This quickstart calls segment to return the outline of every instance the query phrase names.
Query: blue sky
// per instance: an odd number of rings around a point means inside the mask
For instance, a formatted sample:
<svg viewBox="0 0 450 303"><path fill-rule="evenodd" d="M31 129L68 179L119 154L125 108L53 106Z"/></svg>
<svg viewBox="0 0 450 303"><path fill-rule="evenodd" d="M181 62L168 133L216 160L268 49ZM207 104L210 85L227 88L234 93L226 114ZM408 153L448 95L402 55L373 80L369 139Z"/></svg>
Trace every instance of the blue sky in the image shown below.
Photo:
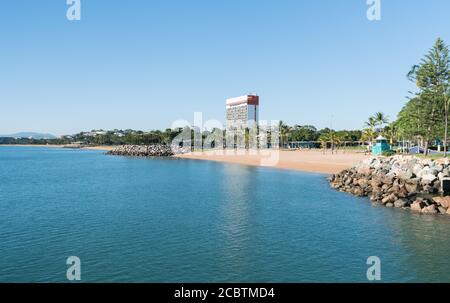
<svg viewBox="0 0 450 303"><path fill-rule="evenodd" d="M5 0L0 2L0 134L22 131L50 132L59 135L94 129L132 128L146 130L168 128L175 119L193 120L194 111L203 111L205 120L212 119L224 120L224 99L252 92L261 95L260 119L281 119L290 124L313 124L320 128L330 126L339 129L361 128L367 117L377 111L383 111L393 119L405 102L405 97L414 87L405 76L411 66L417 63L439 36L450 44L450 0L382 0L382 20L372 23L366 19L367 0L183 0L82 0L82 20L69 22L66 18L66 0Z"/></svg>

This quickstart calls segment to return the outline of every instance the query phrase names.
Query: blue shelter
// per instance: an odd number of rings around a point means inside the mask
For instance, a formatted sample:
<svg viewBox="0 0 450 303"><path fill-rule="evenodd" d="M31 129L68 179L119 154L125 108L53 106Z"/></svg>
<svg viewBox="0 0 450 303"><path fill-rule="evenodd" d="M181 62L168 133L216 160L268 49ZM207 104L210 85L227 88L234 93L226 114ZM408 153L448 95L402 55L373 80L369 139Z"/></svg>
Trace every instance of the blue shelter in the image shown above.
<svg viewBox="0 0 450 303"><path fill-rule="evenodd" d="M377 139L376 137L376 143L372 148L372 154L375 155L380 155L385 151L389 151L391 150L391 146L388 144L388 140L385 138L381 136L380 135Z"/></svg>

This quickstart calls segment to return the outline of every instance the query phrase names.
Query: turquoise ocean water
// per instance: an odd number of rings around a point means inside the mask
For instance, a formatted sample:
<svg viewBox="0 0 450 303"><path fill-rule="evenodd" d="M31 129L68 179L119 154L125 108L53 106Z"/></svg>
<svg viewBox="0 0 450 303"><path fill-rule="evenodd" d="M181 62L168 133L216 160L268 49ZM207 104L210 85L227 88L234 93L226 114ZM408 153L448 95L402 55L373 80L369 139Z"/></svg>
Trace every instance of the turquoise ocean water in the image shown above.
<svg viewBox="0 0 450 303"><path fill-rule="evenodd" d="M402 210L373 207L367 199L354 197L330 189L324 175L199 161L167 159L143 159L106 156L103 152L27 147L0 147L0 282L66 282L67 256L78 256L81 260L82 282L362 282L366 281L367 261L368 256L377 256L381 259L382 282L450 282L450 217L418 215Z"/></svg>

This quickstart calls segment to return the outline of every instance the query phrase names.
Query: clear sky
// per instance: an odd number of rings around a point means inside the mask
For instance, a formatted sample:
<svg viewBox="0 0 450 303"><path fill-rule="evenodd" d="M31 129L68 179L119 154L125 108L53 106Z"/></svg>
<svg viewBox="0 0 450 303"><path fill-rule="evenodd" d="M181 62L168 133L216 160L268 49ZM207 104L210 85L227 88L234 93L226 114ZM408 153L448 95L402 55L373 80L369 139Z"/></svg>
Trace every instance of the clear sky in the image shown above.
<svg viewBox="0 0 450 303"><path fill-rule="evenodd" d="M27 131L49 132L59 135L94 129L131 128L145 130L168 128L175 119L193 120L193 111L202 111L205 119L224 120L226 98L255 92L261 96L260 119L280 119L290 124L313 124L320 128L330 126L339 129L361 128L367 117L377 111L383 111L393 119L405 102L405 97L413 87L405 76L411 66L417 63L439 36L450 44L450 0L381 0L382 10L381 21L371 22L366 18L367 5L365 0L82 0L81 21L68 21L66 17L66 0L1 0L0 8L0 134Z"/></svg>

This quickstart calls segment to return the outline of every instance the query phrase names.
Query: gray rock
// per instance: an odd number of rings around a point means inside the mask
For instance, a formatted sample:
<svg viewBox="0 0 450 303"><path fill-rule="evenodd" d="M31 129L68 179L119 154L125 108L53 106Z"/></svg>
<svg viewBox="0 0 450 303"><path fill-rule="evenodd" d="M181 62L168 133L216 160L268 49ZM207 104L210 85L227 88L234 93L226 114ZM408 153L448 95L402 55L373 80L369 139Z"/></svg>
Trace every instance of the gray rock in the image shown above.
<svg viewBox="0 0 450 303"><path fill-rule="evenodd" d="M333 176L329 180L332 187L340 191L347 192L359 196L368 196L373 202L380 202L388 207L405 208L409 207L414 211L424 213L445 213L450 214L450 209L441 204L446 204L446 200L440 199L435 199L435 202L431 201L431 194L435 196L440 189L440 180L445 177L450 175L450 163L444 163L428 159L422 159L409 156L396 155L391 157L371 157L363 161L354 167ZM416 198L421 196L426 198Z"/></svg>
<svg viewBox="0 0 450 303"><path fill-rule="evenodd" d="M403 199L398 199L400 200L395 201L394 206L397 208L402 208L407 206L408 204L408 202L407 201Z"/></svg>
<svg viewBox="0 0 450 303"><path fill-rule="evenodd" d="M426 174L422 175L421 180L422 178L422 183L425 184L430 184L436 180L436 175L429 173L431 174Z"/></svg>
<svg viewBox="0 0 450 303"><path fill-rule="evenodd" d="M447 167L443 169L442 172L443 176L446 177L450 176L450 168L448 167Z"/></svg>
<svg viewBox="0 0 450 303"><path fill-rule="evenodd" d="M444 197L434 197L433 200L435 203L445 208L450 208L450 196L446 196Z"/></svg>
<svg viewBox="0 0 450 303"><path fill-rule="evenodd" d="M169 157L175 154L171 147L165 145L159 144L154 145L129 145L117 146L106 154L113 155L125 156L144 157Z"/></svg>
<svg viewBox="0 0 450 303"><path fill-rule="evenodd" d="M438 210L440 214L446 214L447 213L447 209L441 206L440 207L439 205Z"/></svg>
<svg viewBox="0 0 450 303"><path fill-rule="evenodd" d="M433 205L428 206L423 208L421 212L425 214L437 214L438 211L436 205L433 204Z"/></svg>
<svg viewBox="0 0 450 303"><path fill-rule="evenodd" d="M425 206L425 205L422 201L418 200L415 201L415 202L411 204L411 210L417 212L421 212L422 210Z"/></svg>
<svg viewBox="0 0 450 303"><path fill-rule="evenodd" d="M408 193L416 193L418 189L418 181L416 178L414 182L412 178L410 181L405 184L405 189L406 189Z"/></svg>
<svg viewBox="0 0 450 303"><path fill-rule="evenodd" d="M434 166L434 169L438 172L442 172L443 170L443 166L439 164L438 164Z"/></svg>
<svg viewBox="0 0 450 303"><path fill-rule="evenodd" d="M384 204L391 203L393 204L398 198L395 194L391 194L386 196L382 199L381 203L382 202Z"/></svg>
<svg viewBox="0 0 450 303"><path fill-rule="evenodd" d="M350 177L348 177L344 184L347 186L353 183L353 179Z"/></svg>
<svg viewBox="0 0 450 303"><path fill-rule="evenodd" d="M441 182L439 180L435 180L433 183L434 192L436 192L440 191L441 187Z"/></svg>
<svg viewBox="0 0 450 303"><path fill-rule="evenodd" d="M423 168L423 165L419 164L415 164L413 168L413 172L416 176L420 176L419 175L421 172Z"/></svg>
<svg viewBox="0 0 450 303"><path fill-rule="evenodd" d="M412 178L413 176L413 172L410 170L406 170L408 171L403 171L398 174L399 178L404 179L402 180L407 180Z"/></svg>

